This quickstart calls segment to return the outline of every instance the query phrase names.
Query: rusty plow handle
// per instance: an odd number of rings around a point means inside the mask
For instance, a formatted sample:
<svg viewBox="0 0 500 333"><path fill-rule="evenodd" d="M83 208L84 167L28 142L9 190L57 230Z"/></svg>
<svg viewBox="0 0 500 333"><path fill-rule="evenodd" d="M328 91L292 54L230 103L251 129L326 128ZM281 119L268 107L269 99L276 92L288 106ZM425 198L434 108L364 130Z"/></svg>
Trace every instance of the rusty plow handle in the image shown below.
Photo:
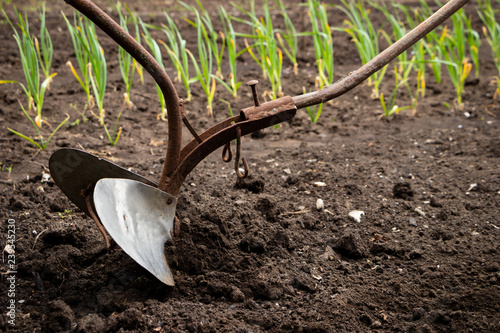
<svg viewBox="0 0 500 333"><path fill-rule="evenodd" d="M180 157L182 133L182 127L180 107L181 102L174 86L168 75L165 71L150 53L108 15L90 0L65 0L65 2L73 7L88 18L124 49L137 61L141 64L154 79L162 91L164 96L167 110L168 124L168 139L166 160L164 166L158 188L163 191L170 193L170 178L178 166Z"/></svg>
<svg viewBox="0 0 500 333"><path fill-rule="evenodd" d="M318 91L293 97L293 101L298 109L326 102L337 97L342 95L356 87L364 81L418 41L431 31L441 24L462 7L471 0L451 0L436 12L399 40L363 66L342 79L329 86Z"/></svg>

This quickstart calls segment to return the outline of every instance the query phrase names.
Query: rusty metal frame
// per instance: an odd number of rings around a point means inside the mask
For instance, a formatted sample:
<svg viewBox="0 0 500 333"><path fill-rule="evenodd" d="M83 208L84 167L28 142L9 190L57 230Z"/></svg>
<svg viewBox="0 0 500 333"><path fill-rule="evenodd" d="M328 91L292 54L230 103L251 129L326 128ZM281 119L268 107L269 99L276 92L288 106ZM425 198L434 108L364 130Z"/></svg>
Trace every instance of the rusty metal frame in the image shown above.
<svg viewBox="0 0 500 333"><path fill-rule="evenodd" d="M156 61L148 51L105 13L89 0L64 0L90 19L138 61L153 77L163 92L167 108L168 124L168 134L167 155L158 188L175 196L178 192L188 174L205 158L215 150L233 140L256 131L282 122L294 118L297 109L326 102L343 94L354 88L406 50L432 30L442 23L471 0L451 0L439 10L406 35L359 69L348 76L321 90L293 97L288 96L262 104L259 103L255 88L257 81L250 81L255 106L241 110L240 115L228 119L212 127L199 135L195 131L185 117L183 106L183 100L179 98L172 82L165 71ZM182 121L195 137L181 150ZM236 168L239 162L236 158Z"/></svg>
<svg viewBox="0 0 500 333"><path fill-rule="evenodd" d="M240 115L228 119L216 125L199 135L203 142L199 143L195 138L185 146L181 152L181 161L170 180L169 186L172 192L168 192L175 196L178 192L188 174L205 158L215 150L238 137L238 129L241 129L241 136L249 134L264 128L272 126L291 119L295 116L297 110L290 95L258 106L251 107L241 110Z"/></svg>

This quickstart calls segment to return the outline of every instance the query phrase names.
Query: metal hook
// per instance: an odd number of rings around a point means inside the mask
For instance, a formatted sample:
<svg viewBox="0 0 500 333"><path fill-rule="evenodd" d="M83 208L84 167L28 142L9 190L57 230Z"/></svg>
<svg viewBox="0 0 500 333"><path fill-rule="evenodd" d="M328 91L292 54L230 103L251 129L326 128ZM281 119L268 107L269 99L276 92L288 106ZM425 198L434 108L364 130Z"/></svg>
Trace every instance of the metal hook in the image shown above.
<svg viewBox="0 0 500 333"><path fill-rule="evenodd" d="M239 165L241 146L241 129L239 126L236 131L237 131L237 136L236 141L237 145L236 149L235 166L235 171L239 179L246 179L249 173L249 169L248 164L245 158L242 158L243 167L244 169L244 173L242 174L239 169Z"/></svg>
<svg viewBox="0 0 500 333"><path fill-rule="evenodd" d="M229 163L232 159L232 153L230 145L230 142L227 142L224 146L222 153L222 158L224 162Z"/></svg>

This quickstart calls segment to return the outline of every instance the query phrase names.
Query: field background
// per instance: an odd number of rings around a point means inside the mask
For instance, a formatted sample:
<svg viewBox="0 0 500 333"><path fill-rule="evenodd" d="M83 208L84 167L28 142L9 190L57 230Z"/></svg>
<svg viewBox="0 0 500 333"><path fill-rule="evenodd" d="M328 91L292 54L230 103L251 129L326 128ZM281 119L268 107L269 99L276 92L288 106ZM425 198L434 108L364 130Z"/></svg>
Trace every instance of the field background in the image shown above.
<svg viewBox="0 0 500 333"><path fill-rule="evenodd" d="M385 118L378 101L370 99L371 87L363 85L326 105L317 125L312 123L304 109L278 129L268 128L259 135L243 137L242 154L249 161L251 177L238 183L231 164L222 162L219 150L197 166L181 189L176 213L181 222L181 236L166 245L166 254L177 284L174 288L163 285L119 249L108 252L94 222L74 206L51 180L43 181L51 153L62 147L81 148L158 182L166 151L167 123L156 118L160 110L153 79L145 75L145 84L134 83L131 98L135 108L126 110L120 123L124 130L117 146L110 146L100 125L84 108L86 97L65 63L75 57L68 31L59 11L71 14L71 9L62 1L48 1L48 24L55 48L54 70L57 74L46 97L44 115L55 125L69 113L71 122L80 119L80 125L61 129L43 152L8 131L7 127L34 134L17 101L25 98L18 85L0 85L0 162L13 169L0 171L0 246L5 246L8 218L16 221L17 296L17 318L15 330L10 329L3 314L0 318L0 331L39 332L73 331L84 332L369 332L500 332L500 169L500 104L489 81L495 73L489 46L484 40L480 49L480 76L469 75L464 96L465 110L453 108L454 90L443 68L444 81L438 85L429 77L426 97L420 100L416 112L404 112ZM236 101L219 84L212 118L206 115L205 98L198 84L193 85L193 101L186 104L187 117L199 133L229 116L225 100L229 100L234 111L253 105L249 87L243 86ZM284 59L283 92L293 97L314 86L316 71L311 41L304 36L300 42L299 76L294 75L289 62ZM186 12L173 1L123 1L136 10L147 23L166 23L161 10L170 10L190 48L195 49L196 31L182 20ZM118 68L117 47L109 38L99 33L108 61L109 73L105 107L111 120L120 111L124 86ZM11 28L2 20L0 27L0 79L22 80L22 68ZM362 65L356 50L346 33L334 32L335 71L337 80ZM259 91L270 89L248 53L238 59L239 81L260 80ZM305 9L292 6L289 12L299 29L309 30ZM481 32L482 24L475 11L477 4L472 1L465 9L472 17L474 29ZM35 1L15 1L36 23ZM206 9L215 14L219 3L231 10L229 1L203 0ZM340 27L345 17L339 10L330 9L330 25ZM359 223L347 216L353 209L365 212ZM389 91L394 78L390 69L381 90ZM384 17L373 10L372 18L377 27L384 23ZM175 71L164 54L165 67L173 79ZM111 1L95 1L110 13ZM325 210L316 210L316 199L324 200ZM175 82L181 98L185 92L181 83ZM7 299L7 288L0 288L1 300ZM397 99L408 104L408 97L403 94ZM11 5L5 5L8 14L14 15ZM400 1L415 7L418 1ZM2 261L2 272L7 272L6 260ZM192 139L185 130L184 143ZM314 186L314 182L324 182L326 186Z"/></svg>

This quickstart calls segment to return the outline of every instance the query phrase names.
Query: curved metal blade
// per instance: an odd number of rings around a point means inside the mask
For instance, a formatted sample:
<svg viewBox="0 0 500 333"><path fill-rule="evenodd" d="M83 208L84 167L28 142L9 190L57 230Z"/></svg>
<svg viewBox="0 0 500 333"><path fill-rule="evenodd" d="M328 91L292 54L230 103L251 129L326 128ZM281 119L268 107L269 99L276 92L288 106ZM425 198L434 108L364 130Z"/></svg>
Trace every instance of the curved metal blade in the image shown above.
<svg viewBox="0 0 500 333"><path fill-rule="evenodd" d="M176 203L176 198L167 193L137 181L126 179L107 179L99 180L94 190L94 200L96 211L102 223L110 235L123 250L138 263L167 285L174 286L173 277L166 260L164 253L164 243L171 238L171 233L174 229L174 223Z"/></svg>
<svg viewBox="0 0 500 333"><path fill-rule="evenodd" d="M91 186L92 188L101 178L119 178L132 179L156 187L157 184L139 175L129 171L113 163L86 152L76 149L64 148L58 150L51 155L49 162L49 167L51 175L57 185L75 205L88 215L89 213L86 205L85 198L81 195L81 191Z"/></svg>

